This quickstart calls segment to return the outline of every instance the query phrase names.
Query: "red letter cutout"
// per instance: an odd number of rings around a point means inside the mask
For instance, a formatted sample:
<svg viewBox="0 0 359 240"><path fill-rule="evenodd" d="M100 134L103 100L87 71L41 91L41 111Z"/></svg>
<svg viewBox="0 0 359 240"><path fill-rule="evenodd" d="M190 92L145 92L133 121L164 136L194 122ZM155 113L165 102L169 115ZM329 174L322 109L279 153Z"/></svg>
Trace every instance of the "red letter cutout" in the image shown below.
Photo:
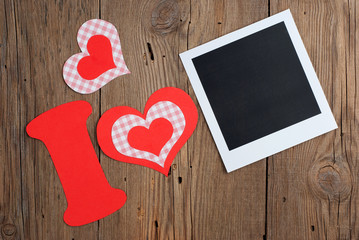
<svg viewBox="0 0 359 240"><path fill-rule="evenodd" d="M56 107L40 115L30 122L27 127L27 133L32 137L41 140L46 146L51 156L64 190L68 204L68 207L64 214L64 221L71 226L80 226L103 218L121 208L126 201L126 195L123 190L112 188L109 184L98 160L87 131L86 121L92 111L91 105L85 101L74 101Z"/></svg>

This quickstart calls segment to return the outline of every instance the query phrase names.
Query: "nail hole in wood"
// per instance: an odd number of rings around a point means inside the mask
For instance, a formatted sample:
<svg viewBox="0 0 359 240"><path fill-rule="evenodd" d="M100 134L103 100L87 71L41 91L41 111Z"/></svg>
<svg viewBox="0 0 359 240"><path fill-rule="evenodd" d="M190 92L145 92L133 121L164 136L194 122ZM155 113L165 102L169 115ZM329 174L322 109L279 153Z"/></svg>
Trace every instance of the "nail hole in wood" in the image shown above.
<svg viewBox="0 0 359 240"><path fill-rule="evenodd" d="M315 228L313 224L311 227L312 232L313 231L315 231Z"/></svg>
<svg viewBox="0 0 359 240"><path fill-rule="evenodd" d="M286 197L283 197L283 202L286 202Z"/></svg>
<svg viewBox="0 0 359 240"><path fill-rule="evenodd" d="M304 15L306 15L306 11L304 11Z"/></svg>
<svg viewBox="0 0 359 240"><path fill-rule="evenodd" d="M127 180L125 176L124 180L126 183Z"/></svg>
<svg viewBox="0 0 359 240"><path fill-rule="evenodd" d="M159 221L155 220L155 227L158 228L158 222Z"/></svg>
<svg viewBox="0 0 359 240"><path fill-rule="evenodd" d="M190 167L192 170L192 165Z"/></svg>
<svg viewBox="0 0 359 240"><path fill-rule="evenodd" d="M7 69L7 65L4 65L5 69Z"/></svg>
<svg viewBox="0 0 359 240"><path fill-rule="evenodd" d="M28 80L24 79L25 82Z"/></svg>
<svg viewBox="0 0 359 240"><path fill-rule="evenodd" d="M154 60L154 54L153 54L151 45L148 41L147 44L148 50L150 54L150 58L153 62Z"/></svg>
<svg viewBox="0 0 359 240"><path fill-rule="evenodd" d="M145 54L144 52L143 57L144 61L147 67L148 64L147 59L147 57L146 52Z"/></svg>
<svg viewBox="0 0 359 240"><path fill-rule="evenodd" d="M178 177L178 181L180 185L182 182L182 177Z"/></svg>
<svg viewBox="0 0 359 240"><path fill-rule="evenodd" d="M218 24L223 24L220 22L218 22Z"/></svg>

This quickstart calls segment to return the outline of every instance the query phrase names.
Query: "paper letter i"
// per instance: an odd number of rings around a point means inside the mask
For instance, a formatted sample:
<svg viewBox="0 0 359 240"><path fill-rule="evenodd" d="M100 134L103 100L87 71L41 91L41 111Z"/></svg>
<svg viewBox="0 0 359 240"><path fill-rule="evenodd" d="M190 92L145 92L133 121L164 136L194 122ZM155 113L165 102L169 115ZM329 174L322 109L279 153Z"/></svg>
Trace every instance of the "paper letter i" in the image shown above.
<svg viewBox="0 0 359 240"><path fill-rule="evenodd" d="M51 156L64 190L68 205L67 209L64 214L64 221L71 226L80 226L103 218L121 208L126 201L126 195L123 190L112 188L109 184L99 162L87 131L86 122L92 111L91 105L85 101L74 101L56 107L40 115L31 121L27 126L27 133L32 137L41 140L47 148Z"/></svg>

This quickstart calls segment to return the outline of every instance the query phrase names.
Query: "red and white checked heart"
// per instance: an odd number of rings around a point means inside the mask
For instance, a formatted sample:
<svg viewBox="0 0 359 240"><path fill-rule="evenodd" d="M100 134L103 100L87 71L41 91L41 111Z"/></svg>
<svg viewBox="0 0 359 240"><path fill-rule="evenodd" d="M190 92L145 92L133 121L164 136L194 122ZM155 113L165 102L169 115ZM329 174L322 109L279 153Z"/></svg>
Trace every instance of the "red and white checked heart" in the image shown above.
<svg viewBox="0 0 359 240"><path fill-rule="evenodd" d="M127 156L141 159L145 159L156 163L163 167L166 159L170 151L182 134L185 128L186 123L185 118L180 108L175 104L171 102L167 101L160 101L152 106L148 111L145 119L135 115L131 114L125 115L119 118L113 125L111 135L112 133L112 140L116 149L122 154ZM157 119L160 118L164 118L168 120L172 125L173 129L173 133L170 139L163 147L160 152L159 157L152 153L136 149L130 146L128 139L128 133L133 127L140 126L146 127L148 129L153 120Z"/></svg>
<svg viewBox="0 0 359 240"><path fill-rule="evenodd" d="M77 35L78 44L82 52L74 55L65 62L63 69L63 76L66 83L70 87L75 91L80 93L87 94L94 92L118 76L130 73L125 63L122 52L118 33L115 27L110 23L106 21L98 19L93 19L84 23L80 28ZM90 38L96 35L104 35L110 40L112 49L113 60L116 66L116 68L107 71L95 79L90 81L81 77L77 69L77 65L82 58L89 55L87 48L87 44Z"/></svg>

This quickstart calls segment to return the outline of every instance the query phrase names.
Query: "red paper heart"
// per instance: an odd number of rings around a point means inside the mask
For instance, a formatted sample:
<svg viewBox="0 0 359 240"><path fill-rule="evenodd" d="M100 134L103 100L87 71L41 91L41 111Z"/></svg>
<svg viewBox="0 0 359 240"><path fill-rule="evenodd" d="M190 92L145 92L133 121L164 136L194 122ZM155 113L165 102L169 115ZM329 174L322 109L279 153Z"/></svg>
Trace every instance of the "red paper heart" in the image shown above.
<svg viewBox="0 0 359 240"><path fill-rule="evenodd" d="M113 24L100 19L92 19L87 21L79 28L77 36L77 41L80 48L81 52L73 55L67 59L63 67L63 77L66 84L74 91L83 94L89 94L98 90L111 81L119 76L130 73L125 63L117 30Z"/></svg>
<svg viewBox="0 0 359 240"><path fill-rule="evenodd" d="M136 149L147 151L159 156L160 152L165 144L165 143L169 141L173 133L173 128L171 123L167 120L163 118L158 118L160 119L153 120L148 130L146 127L138 126L140 127L135 127L130 130L128 134L128 141L131 146Z"/></svg>
<svg viewBox="0 0 359 240"><path fill-rule="evenodd" d="M88 80L92 80L96 78L105 72L111 69L116 68L116 66L113 60L112 49L110 40L106 36L100 35L95 35L90 38L87 45L87 50L90 55L82 58L79 62L77 68L78 72L82 78Z"/></svg>
<svg viewBox="0 0 359 240"><path fill-rule="evenodd" d="M152 94L145 105L144 115L135 109L125 106L114 107L105 112L100 119L97 126L97 134L98 142L103 152L110 157L123 162L137 164L151 168L160 172L167 176L171 164L177 153L192 134L197 124L198 116L196 107L189 95L179 88L167 87L159 90ZM160 120L162 115L157 113L163 111L156 108L165 102L164 108L167 108L166 117L171 116L166 120L172 126L170 140L168 140L169 132L170 127L164 127L164 121ZM164 158L163 165L145 157L152 156L158 157L152 153L159 153L159 150ZM113 130L118 128L121 130L126 129L128 135L113 135ZM145 126L149 131L148 136L144 137L145 133L136 136L137 132L136 127L143 131ZM130 144L121 153L116 146L121 145L123 141ZM170 117L173 116L181 116L177 119ZM138 155L138 150L144 150ZM134 155L143 157L133 157ZM173 107L168 109L168 106ZM156 126L157 124L163 127Z"/></svg>

